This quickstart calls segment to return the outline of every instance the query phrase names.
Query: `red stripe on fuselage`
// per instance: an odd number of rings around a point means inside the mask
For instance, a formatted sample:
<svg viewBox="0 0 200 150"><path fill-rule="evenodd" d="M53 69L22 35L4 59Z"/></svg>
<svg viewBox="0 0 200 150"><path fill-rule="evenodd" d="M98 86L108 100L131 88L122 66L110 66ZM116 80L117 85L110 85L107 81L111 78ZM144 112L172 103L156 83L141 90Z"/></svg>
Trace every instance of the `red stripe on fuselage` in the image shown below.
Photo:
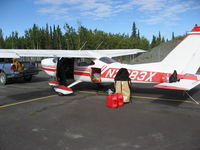
<svg viewBox="0 0 200 150"><path fill-rule="evenodd" d="M51 68L41 68L46 71L50 71L54 72L58 70Z"/></svg>
<svg viewBox="0 0 200 150"><path fill-rule="evenodd" d="M89 76L90 78L90 73L82 72L74 72L74 75L87 76L88 77Z"/></svg>

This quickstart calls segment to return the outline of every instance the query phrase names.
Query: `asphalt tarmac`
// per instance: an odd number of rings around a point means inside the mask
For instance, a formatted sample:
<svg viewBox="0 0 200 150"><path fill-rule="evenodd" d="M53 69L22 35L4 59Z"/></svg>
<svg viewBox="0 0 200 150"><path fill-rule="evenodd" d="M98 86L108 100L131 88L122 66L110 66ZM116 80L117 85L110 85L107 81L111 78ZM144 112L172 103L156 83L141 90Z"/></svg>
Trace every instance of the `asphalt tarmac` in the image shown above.
<svg viewBox="0 0 200 150"><path fill-rule="evenodd" d="M22 80L18 80L10 83L0 88L0 150L200 150L200 105L196 104L182 92L178 91L164 90L152 88L153 84L133 84L132 89L132 102L116 109L108 108L105 106L106 90L112 86L104 85L100 90L96 85L89 83L82 83L74 87L75 94L68 96L58 96L48 85L48 77L42 72L35 77L31 83L27 83ZM200 85L189 92L195 100L200 102Z"/></svg>

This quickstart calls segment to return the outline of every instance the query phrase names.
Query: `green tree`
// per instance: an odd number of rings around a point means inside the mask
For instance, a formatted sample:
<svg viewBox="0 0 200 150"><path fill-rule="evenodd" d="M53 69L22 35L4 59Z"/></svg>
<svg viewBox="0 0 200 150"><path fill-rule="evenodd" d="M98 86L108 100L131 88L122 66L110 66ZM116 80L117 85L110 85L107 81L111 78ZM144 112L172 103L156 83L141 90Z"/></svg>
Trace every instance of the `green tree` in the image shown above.
<svg viewBox="0 0 200 150"><path fill-rule="evenodd" d="M137 38L140 39L140 32L138 28Z"/></svg>
<svg viewBox="0 0 200 150"><path fill-rule="evenodd" d="M151 43L151 48L152 48L156 46L157 46L156 38L157 37L153 35L153 37Z"/></svg>
<svg viewBox="0 0 200 150"><path fill-rule="evenodd" d="M160 43L161 41L161 34L159 30L158 39L157 37L157 42Z"/></svg>
<svg viewBox="0 0 200 150"><path fill-rule="evenodd" d="M133 21L132 30L131 38L137 38L137 32L136 23L134 22Z"/></svg>
<svg viewBox="0 0 200 150"><path fill-rule="evenodd" d="M64 35L66 43L67 48L65 49L75 49L73 50L78 49L79 49L77 42L78 44L78 36L75 29L67 24L65 24L64 28L66 32L65 33Z"/></svg>
<svg viewBox="0 0 200 150"><path fill-rule="evenodd" d="M49 29L49 25L47 24L46 23L45 34L45 49L50 49L51 47L51 37Z"/></svg>
<svg viewBox="0 0 200 150"><path fill-rule="evenodd" d="M66 23L64 26L64 32L62 33L60 26L50 26L46 23L46 27L42 28L38 27L35 23L30 29L25 30L24 36L19 37L17 32L12 32L12 34L4 40L2 30L0 30L0 44L1 48L4 41L4 48L10 48L45 49L80 49L82 46L82 49L118 49L137 48L148 49L149 45L150 45L148 41L145 37L140 37L140 31L136 27L135 21L133 24L131 36L124 34L119 34L107 33L103 31L95 29L96 30L91 30L81 25L80 24L77 31L71 26ZM151 46L155 46L160 38L155 37L155 41L152 41ZM163 42L163 38L161 41Z"/></svg>
<svg viewBox="0 0 200 150"><path fill-rule="evenodd" d="M0 29L0 48L4 48L4 43L3 32L1 28Z"/></svg>
<svg viewBox="0 0 200 150"><path fill-rule="evenodd" d="M174 32L172 32L172 40L174 40L175 39Z"/></svg>
<svg viewBox="0 0 200 150"><path fill-rule="evenodd" d="M12 32L10 36L7 38L6 39L5 48L13 49L17 49L19 44L18 41L18 32Z"/></svg>
<svg viewBox="0 0 200 150"><path fill-rule="evenodd" d="M149 42L145 37L141 37L140 40L140 44L138 48L146 50L149 50L150 46Z"/></svg>

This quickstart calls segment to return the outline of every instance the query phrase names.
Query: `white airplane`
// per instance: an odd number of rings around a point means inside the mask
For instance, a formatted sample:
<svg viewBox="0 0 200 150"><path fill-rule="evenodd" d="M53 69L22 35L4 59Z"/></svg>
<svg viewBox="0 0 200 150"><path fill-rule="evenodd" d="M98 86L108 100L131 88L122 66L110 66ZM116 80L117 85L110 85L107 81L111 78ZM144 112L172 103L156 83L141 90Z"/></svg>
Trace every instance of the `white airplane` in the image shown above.
<svg viewBox="0 0 200 150"><path fill-rule="evenodd" d="M112 57L122 56L127 55L132 55L138 53L144 52L143 50L137 49L104 50L34 50L26 49L22 50L16 49L0 49L0 57L5 58L33 57L51 57L42 60L41 64L43 69L48 75L57 79L62 78L59 72L64 72L64 80L70 79L74 79L73 83L67 86L59 85L58 80L53 80L49 82L49 85L54 87L55 91L59 93L66 94L74 93L71 87L81 82L105 83L114 82L114 79L120 68L126 68L130 75L131 82L146 83L158 83L153 87L157 88L177 90L188 91L200 84L200 75L196 74L200 66L200 26L195 25L195 26L177 46L167 55L165 59L160 62L141 64L136 64L132 65L126 64L122 64L113 60ZM91 58L93 59L90 64L82 62L82 58Z"/></svg>

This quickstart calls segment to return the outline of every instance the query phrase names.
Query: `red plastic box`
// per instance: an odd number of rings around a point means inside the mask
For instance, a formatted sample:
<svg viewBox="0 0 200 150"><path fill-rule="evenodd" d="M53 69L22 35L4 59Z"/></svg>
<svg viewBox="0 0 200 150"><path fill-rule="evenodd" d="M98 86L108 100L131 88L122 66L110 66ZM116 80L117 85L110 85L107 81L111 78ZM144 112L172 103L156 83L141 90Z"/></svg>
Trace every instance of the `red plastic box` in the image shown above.
<svg viewBox="0 0 200 150"><path fill-rule="evenodd" d="M123 99L123 95L119 93L114 93L116 94L110 94L110 95L106 97L106 106L112 108L116 108L120 106L123 106L124 104Z"/></svg>

